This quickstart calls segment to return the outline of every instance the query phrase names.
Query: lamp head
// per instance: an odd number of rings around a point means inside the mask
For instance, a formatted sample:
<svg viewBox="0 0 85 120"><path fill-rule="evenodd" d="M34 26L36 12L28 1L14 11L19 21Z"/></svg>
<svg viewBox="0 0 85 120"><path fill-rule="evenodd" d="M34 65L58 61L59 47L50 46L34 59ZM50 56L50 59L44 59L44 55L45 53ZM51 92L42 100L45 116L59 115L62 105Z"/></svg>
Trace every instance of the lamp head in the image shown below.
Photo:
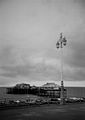
<svg viewBox="0 0 85 120"><path fill-rule="evenodd" d="M65 37L63 39L63 45L66 46L66 43L67 41Z"/></svg>
<svg viewBox="0 0 85 120"><path fill-rule="evenodd" d="M60 45L58 41L56 44L57 49L58 47L59 49L59 45Z"/></svg>

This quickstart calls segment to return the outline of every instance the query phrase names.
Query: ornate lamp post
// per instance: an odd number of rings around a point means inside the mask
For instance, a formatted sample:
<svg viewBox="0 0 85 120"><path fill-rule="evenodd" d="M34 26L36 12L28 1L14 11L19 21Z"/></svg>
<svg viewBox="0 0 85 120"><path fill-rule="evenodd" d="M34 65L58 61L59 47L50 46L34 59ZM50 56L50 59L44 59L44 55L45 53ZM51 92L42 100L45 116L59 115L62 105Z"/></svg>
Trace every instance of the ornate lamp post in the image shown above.
<svg viewBox="0 0 85 120"><path fill-rule="evenodd" d="M60 96L61 100L60 104L64 104L65 100L64 95L64 90L63 77L63 52L62 48L65 46L66 46L67 41L65 37L62 36L62 33L60 33L60 37L56 44L57 49L59 49L60 47L61 51L61 91Z"/></svg>

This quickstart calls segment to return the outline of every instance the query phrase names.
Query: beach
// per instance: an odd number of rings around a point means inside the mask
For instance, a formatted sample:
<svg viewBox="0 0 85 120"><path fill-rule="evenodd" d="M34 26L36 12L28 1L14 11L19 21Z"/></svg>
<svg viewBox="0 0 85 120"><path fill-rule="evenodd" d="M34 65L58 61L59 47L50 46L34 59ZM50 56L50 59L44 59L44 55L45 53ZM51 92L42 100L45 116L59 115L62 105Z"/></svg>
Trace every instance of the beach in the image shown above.
<svg viewBox="0 0 85 120"><path fill-rule="evenodd" d="M53 105L48 105L34 106L18 108L16 109L17 108L13 109L5 110L0 111L0 120L85 120L85 103L83 103L79 104L81 103L77 104L63 105L58 105L54 104L56 105L51 104Z"/></svg>

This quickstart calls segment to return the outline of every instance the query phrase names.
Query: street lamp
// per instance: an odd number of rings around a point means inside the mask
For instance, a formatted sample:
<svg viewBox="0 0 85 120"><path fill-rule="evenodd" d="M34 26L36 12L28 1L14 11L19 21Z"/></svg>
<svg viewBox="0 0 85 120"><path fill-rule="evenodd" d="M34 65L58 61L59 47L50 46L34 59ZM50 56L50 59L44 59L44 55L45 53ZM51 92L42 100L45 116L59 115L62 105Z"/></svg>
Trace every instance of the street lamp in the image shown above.
<svg viewBox="0 0 85 120"><path fill-rule="evenodd" d="M61 100L60 104L64 104L65 100L64 95L64 90L63 77L63 52L62 48L65 46L66 46L67 41L65 37L62 36L62 33L60 33L60 37L56 44L57 49L59 49L60 47L61 51L61 89L60 96Z"/></svg>

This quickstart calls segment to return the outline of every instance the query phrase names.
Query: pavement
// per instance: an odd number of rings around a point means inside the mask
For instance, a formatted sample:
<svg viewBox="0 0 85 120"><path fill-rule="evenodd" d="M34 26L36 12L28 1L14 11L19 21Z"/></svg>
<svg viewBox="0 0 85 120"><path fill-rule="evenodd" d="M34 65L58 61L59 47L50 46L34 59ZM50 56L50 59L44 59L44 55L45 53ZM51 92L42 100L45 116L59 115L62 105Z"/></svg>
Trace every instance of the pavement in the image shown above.
<svg viewBox="0 0 85 120"><path fill-rule="evenodd" d="M5 110L1 110L0 113L0 120L85 120L85 103L81 103L76 104L62 105L50 104L52 105L47 105L33 106L18 108L11 109Z"/></svg>

